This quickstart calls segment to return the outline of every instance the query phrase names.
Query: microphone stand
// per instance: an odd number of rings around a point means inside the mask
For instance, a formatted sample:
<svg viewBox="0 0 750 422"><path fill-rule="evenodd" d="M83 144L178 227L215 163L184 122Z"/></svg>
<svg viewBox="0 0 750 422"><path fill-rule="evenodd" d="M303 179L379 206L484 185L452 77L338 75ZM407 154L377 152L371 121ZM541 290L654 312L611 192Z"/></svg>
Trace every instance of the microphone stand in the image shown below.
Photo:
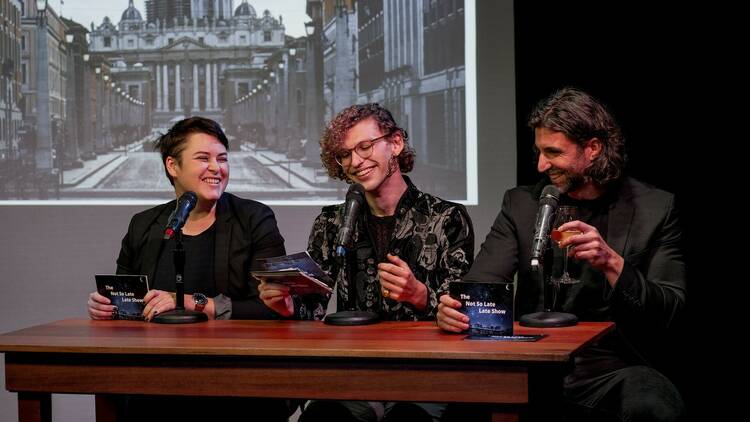
<svg viewBox="0 0 750 422"><path fill-rule="evenodd" d="M177 229L174 234L176 242L176 246L173 252L173 259L175 270L175 277L176 307L172 310L155 316L152 321L156 323L169 324L179 324L203 322L208 320L208 316L202 312L186 310L184 306L184 284L183 279L185 263L185 252L182 241L182 229Z"/></svg>
<svg viewBox="0 0 750 422"><path fill-rule="evenodd" d="M550 296L557 297L557 290L552 290L551 295L549 288L557 289L557 286L552 286L551 277L552 261L550 242L547 242L544 252L536 265L532 261L532 272L536 274L542 282L542 286L544 295L544 311L527 314L520 317L519 322L521 326L541 328L551 328L572 326L577 325L578 319L576 315L569 313L551 311L556 300L550 300Z"/></svg>
<svg viewBox="0 0 750 422"><path fill-rule="evenodd" d="M367 325L380 322L380 316L374 312L366 311L356 310L356 281L352 274L354 266L352 260L352 255L347 255L346 247L340 246L336 248L335 255L340 268L346 268L349 270L346 278L350 288L346 305L346 311L339 311L335 313L326 315L324 323L329 325L344 326ZM346 266L342 265L346 262L350 265Z"/></svg>

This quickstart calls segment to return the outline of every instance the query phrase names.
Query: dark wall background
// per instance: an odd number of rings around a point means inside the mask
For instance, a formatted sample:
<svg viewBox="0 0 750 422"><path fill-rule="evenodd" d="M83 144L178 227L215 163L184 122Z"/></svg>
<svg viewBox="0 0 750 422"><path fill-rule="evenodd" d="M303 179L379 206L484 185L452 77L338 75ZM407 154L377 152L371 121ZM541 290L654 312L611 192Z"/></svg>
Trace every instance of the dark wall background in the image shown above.
<svg viewBox="0 0 750 422"><path fill-rule="evenodd" d="M695 14L681 5L620 1L614 2L532 1L514 1L515 13L518 184L534 184L539 178L532 152L533 134L526 126L526 120L534 104L562 86L575 86L590 92L608 105L625 133L629 156L629 173L643 181L677 194L684 221L690 275L687 318L680 325L680 335L673 340L675 359L670 374L681 387L691 414L695 415L704 401L698 399L694 380L704 373L701 341L692 336L707 318L705 308L710 306L711 292L693 287L693 280L706 280L708 262L696 253L704 242L695 228L701 217L698 212L705 196L695 194L701 173L706 174L705 160L700 167L690 151L707 151L695 145L706 145L696 128L703 117L697 115L699 93L711 87L711 81L697 70L703 59L697 52L700 42L695 39L708 18L694 19Z"/></svg>
<svg viewBox="0 0 750 422"><path fill-rule="evenodd" d="M694 47L690 41L693 23L685 19L685 12L665 5L654 6L636 2L564 2L516 1L515 6L517 111L519 154L518 180L522 183L536 180L535 167L526 163L532 163L531 147L534 135L526 128L526 117L535 103L559 87L570 85L579 87L593 94L609 106L625 132L630 154L630 174L672 192L683 193L688 186L684 183L690 165L683 154L693 133L688 117L692 106L689 92L697 86L690 80L695 59L691 51Z"/></svg>

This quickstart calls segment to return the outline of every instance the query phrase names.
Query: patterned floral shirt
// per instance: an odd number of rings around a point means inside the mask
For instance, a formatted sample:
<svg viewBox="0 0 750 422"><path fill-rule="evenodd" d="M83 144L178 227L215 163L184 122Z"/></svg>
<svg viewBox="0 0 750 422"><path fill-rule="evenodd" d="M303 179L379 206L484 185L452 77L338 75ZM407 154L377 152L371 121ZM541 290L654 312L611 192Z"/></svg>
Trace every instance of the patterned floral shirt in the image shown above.
<svg viewBox="0 0 750 422"><path fill-rule="evenodd" d="M344 204L324 207L315 221L309 238L308 251L314 260L337 282L337 310L346 310L351 291L349 281L353 279L356 287L355 309L372 311L380 314L385 320L430 320L435 318L439 296L448 291L449 282L460 280L468 271L473 261L474 236L472 223L464 206L443 200L420 191L414 186L408 177L404 177L408 187L396 207L396 224L386 252L397 255L408 264L417 279L426 285L428 294L426 310L419 312L412 304L382 298L377 266L378 262L378 253L368 229L368 219L372 218L367 206L357 221L353 247L344 261L334 257L334 243L343 219ZM320 319L324 317L328 298L320 296L309 296L296 301L296 316L301 319Z"/></svg>

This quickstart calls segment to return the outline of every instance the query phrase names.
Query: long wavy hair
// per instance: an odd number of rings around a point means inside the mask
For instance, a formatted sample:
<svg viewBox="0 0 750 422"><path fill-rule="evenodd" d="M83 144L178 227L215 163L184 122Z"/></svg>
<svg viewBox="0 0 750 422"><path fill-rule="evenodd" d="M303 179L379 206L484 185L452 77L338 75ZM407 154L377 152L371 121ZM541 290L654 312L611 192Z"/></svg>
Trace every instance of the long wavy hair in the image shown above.
<svg viewBox="0 0 750 422"><path fill-rule="evenodd" d="M335 160L336 154L342 150L344 137L349 130L358 123L369 118L373 118L383 134L400 134L404 142L404 148L396 158L400 171L406 173L413 169L416 153L408 143L408 135L406 131L397 125L392 115L388 110L376 103L370 103L359 105L353 105L341 111L327 124L320 142L321 150L321 162L331 178L352 182L347 177L342 167Z"/></svg>
<svg viewBox="0 0 750 422"><path fill-rule="evenodd" d="M532 129L543 128L562 133L582 147L589 140L595 137L601 141L602 151L585 171L583 175L600 185L604 185L620 179L623 175L627 159L625 148L625 140L620 128L611 114L604 105L591 95L577 88L566 87L557 91L547 98L538 103L530 115L527 125Z"/></svg>

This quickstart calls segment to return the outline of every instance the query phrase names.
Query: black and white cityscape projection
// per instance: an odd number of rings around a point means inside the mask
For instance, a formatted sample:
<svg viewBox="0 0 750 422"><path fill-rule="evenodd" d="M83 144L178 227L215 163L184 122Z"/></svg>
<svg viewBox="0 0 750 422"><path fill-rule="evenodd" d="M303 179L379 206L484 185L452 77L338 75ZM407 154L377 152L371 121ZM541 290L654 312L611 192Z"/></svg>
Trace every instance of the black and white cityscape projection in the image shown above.
<svg viewBox="0 0 750 422"><path fill-rule="evenodd" d="M30 1L16 11L22 37L14 48L3 50L1 134L0 151L0 202L24 200L161 201L173 197L173 190L165 176L159 155L153 151L153 141L180 119L197 114L219 121L230 139L230 192L261 201L298 204L336 201L344 196L346 184L330 180L321 165L319 139L326 122L343 108L356 103L377 102L391 110L398 123L409 132L409 140L418 155L412 178L421 189L447 199L476 204L476 135L473 43L473 2L458 0L299 0L284 3L285 16L273 9L281 4L272 2L264 11L245 0L146 0L137 7L133 0L108 0L96 4L109 11L99 22L84 22L57 2L49 2L43 11Z"/></svg>

